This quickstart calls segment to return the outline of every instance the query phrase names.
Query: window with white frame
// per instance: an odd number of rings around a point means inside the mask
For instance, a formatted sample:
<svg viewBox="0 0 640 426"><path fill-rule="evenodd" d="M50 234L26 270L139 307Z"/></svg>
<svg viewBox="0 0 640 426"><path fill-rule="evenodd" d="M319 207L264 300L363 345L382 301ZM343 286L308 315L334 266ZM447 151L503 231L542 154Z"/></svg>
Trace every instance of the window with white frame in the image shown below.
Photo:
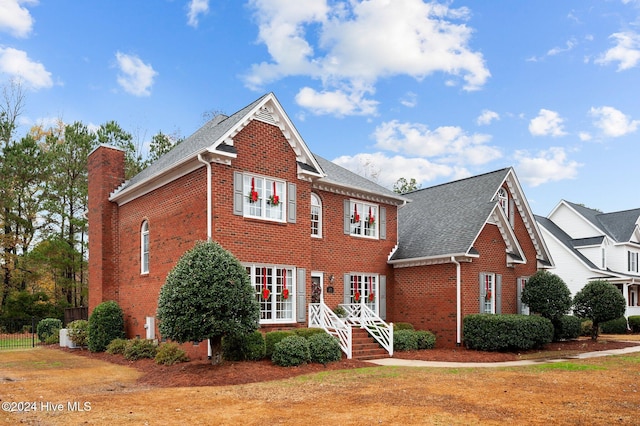
<svg viewBox="0 0 640 426"><path fill-rule="evenodd" d="M318 238L322 237L322 204L320 199L318 195L311 193L311 235Z"/></svg>
<svg viewBox="0 0 640 426"><path fill-rule="evenodd" d="M295 268L276 265L249 265L245 267L250 277L252 285L254 286L255 294L260 306L260 323L289 323L295 321L295 287L294 276Z"/></svg>
<svg viewBox="0 0 640 426"><path fill-rule="evenodd" d="M509 203L507 191L506 192L505 188L500 188L498 192L498 201L502 209L507 217L509 217Z"/></svg>
<svg viewBox="0 0 640 426"><path fill-rule="evenodd" d="M481 297L483 301L481 313L495 313L495 274L486 273L482 275L483 282L481 284Z"/></svg>
<svg viewBox="0 0 640 426"><path fill-rule="evenodd" d="M243 177L243 187L245 199L243 212L244 216L284 222L285 220L285 208L286 202L285 183L281 181L259 176L245 174Z"/></svg>
<svg viewBox="0 0 640 426"><path fill-rule="evenodd" d="M377 313L378 311L378 274L352 273L349 278L350 282L349 283L350 303L364 303L372 310Z"/></svg>
<svg viewBox="0 0 640 426"><path fill-rule="evenodd" d="M142 224L141 229L140 251L141 253L141 273L145 274L149 272L149 226L148 221L144 220Z"/></svg>
<svg viewBox="0 0 640 426"><path fill-rule="evenodd" d="M636 272L636 274L639 270L638 261L638 257L639 257L637 252L628 251L628 271L631 272Z"/></svg>
<svg viewBox="0 0 640 426"><path fill-rule="evenodd" d="M371 238L378 238L378 217L379 208L377 205L353 200L350 203L350 234L354 236L359 236Z"/></svg>

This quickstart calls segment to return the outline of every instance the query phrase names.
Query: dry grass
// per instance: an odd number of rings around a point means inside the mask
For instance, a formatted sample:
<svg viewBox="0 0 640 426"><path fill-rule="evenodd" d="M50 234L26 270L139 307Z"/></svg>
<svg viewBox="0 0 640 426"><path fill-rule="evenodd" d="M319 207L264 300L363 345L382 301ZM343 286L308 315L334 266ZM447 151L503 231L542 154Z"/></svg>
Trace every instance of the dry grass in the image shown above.
<svg viewBox="0 0 640 426"><path fill-rule="evenodd" d="M152 387L140 383L141 372L131 367L113 364L57 350L36 349L30 350L3 351L0 357L0 399L4 402L36 402L36 411L22 413L0 412L0 424L32 424L55 425L92 424L149 424L219 424L236 425L289 424L344 425L397 424L471 425L476 424L550 424L585 425L638 424L640 411L640 354L503 369L452 369L377 367L323 372L276 381L233 386L176 388ZM85 402L90 403L90 411L69 411L68 402L78 402L81 408ZM52 412L54 404L63 404L63 410Z"/></svg>

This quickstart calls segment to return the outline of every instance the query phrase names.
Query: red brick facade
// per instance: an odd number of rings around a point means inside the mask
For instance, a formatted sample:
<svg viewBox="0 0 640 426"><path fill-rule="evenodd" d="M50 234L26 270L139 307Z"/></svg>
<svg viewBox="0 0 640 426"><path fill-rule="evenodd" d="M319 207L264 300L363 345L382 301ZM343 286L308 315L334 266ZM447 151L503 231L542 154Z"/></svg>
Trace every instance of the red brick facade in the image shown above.
<svg viewBox="0 0 640 426"><path fill-rule="evenodd" d="M386 283L386 302L379 306L389 322L410 322L418 329L426 329L437 333L439 345L451 345L456 343L456 265L452 263L413 267L393 267L386 261L398 243L398 200L387 200L323 185L315 186L314 178L300 177L299 154L278 126L259 120L250 120L233 137L234 158L227 162L211 161L211 237L245 264L289 268L304 285L304 304L294 298L297 311L289 321L264 322L263 329L304 326L312 291L312 276L322 275L325 302L331 309L344 301L345 273L376 276L379 284ZM89 156L89 289L90 312L101 301L116 300L124 310L127 337L146 337L145 321L147 317L155 317L160 289L180 256L198 241L207 239L207 166L197 164L180 176L124 200L109 201L109 197L124 181L124 153L102 145ZM473 246L480 254L470 262L461 262L462 316L479 311L479 273L484 272L502 275L502 313L516 313L516 279L536 272L536 251L522 218L516 214L514 230L527 261L525 265L507 266L504 241L496 225L486 224ZM238 172L262 176L295 185L295 220L275 221L247 217L234 210L235 177ZM345 202L349 200L362 200L386 211L386 235L382 238L366 238L345 234ZM320 197L322 205L322 237L311 237L311 193ZM149 271L141 271L141 230L145 221L149 228ZM193 358L206 356L206 345L194 346L188 343L185 347ZM160 339L156 324L153 336Z"/></svg>

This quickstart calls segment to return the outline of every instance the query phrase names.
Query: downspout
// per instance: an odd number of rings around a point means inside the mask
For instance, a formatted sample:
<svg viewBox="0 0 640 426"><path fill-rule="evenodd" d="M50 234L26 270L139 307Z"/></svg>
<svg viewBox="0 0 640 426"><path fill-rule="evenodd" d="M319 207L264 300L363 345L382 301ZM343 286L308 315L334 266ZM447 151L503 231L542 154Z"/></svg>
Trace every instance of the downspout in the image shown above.
<svg viewBox="0 0 640 426"><path fill-rule="evenodd" d="M197 157L200 162L206 165L207 169L207 241L211 241L212 237L212 198L211 194L212 188L212 168L210 162L203 159L202 154L199 153Z"/></svg>
<svg viewBox="0 0 640 426"><path fill-rule="evenodd" d="M456 265L456 346L461 346L461 328L462 324L461 319L461 266L459 262L452 256L450 261Z"/></svg>
<svg viewBox="0 0 640 426"><path fill-rule="evenodd" d="M197 156L198 161L206 165L207 169L207 241L210 242L212 238L212 198L211 194L212 178L212 170L210 162L204 160L200 152ZM208 338L207 343L208 359L211 360L212 358L212 352L211 343Z"/></svg>

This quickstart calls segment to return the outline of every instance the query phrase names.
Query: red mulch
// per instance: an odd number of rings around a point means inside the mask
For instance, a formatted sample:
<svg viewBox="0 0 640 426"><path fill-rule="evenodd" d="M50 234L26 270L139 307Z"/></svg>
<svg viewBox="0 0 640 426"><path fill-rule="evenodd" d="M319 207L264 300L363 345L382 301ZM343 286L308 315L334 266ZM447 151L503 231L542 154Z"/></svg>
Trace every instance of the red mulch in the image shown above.
<svg viewBox="0 0 640 426"><path fill-rule="evenodd" d="M104 353L92 353L86 350L71 349L49 346L51 348L117 364L130 366L144 373L137 382L144 385L163 387L216 386L233 385L282 379L310 373L332 370L339 370L373 366L373 364L362 361L345 359L325 365L317 364L308 364L296 367L278 367L269 360L253 362L226 362L214 367L208 360L198 360L169 366L159 365L150 359L127 361L123 356ZM552 358L556 352L560 357L570 353L588 352L623 348L640 344L640 342L606 341L592 341L588 338L573 341L549 343L543 350L535 350L518 353L486 352L467 349L463 347L452 349L434 349L418 351L395 352L394 358L436 361L465 362L496 362L518 360L524 355L529 359Z"/></svg>

